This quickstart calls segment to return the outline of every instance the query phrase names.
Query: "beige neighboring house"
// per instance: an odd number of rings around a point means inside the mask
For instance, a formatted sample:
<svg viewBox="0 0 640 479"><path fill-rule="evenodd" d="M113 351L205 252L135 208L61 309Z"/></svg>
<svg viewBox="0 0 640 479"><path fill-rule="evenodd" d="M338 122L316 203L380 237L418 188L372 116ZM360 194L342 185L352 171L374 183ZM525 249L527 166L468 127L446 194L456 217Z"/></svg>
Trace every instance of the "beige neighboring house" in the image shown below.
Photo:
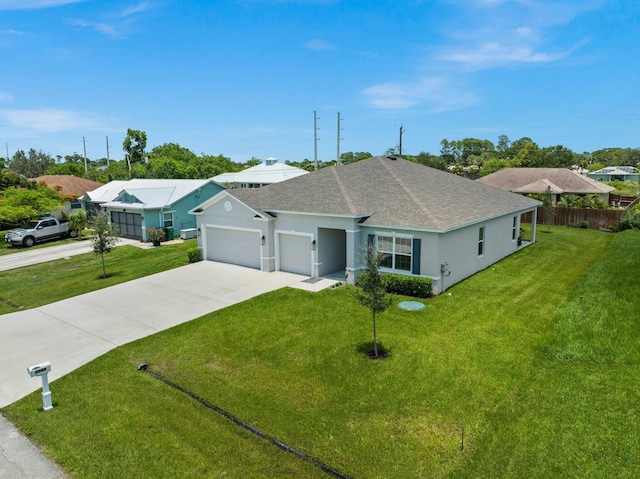
<svg viewBox="0 0 640 479"><path fill-rule="evenodd" d="M565 168L505 168L475 181L516 193L524 194L537 193L543 194L549 187L554 197L555 204L565 195L585 196L593 194L598 195L603 202L609 204L609 195L615 188L594 180L586 176Z"/></svg>
<svg viewBox="0 0 640 479"><path fill-rule="evenodd" d="M302 169L278 162L276 158L267 158L264 163L251 167L239 172L225 173L213 177L214 181L229 188L259 188L268 185L280 182L307 174L308 172Z"/></svg>
<svg viewBox="0 0 640 479"><path fill-rule="evenodd" d="M61 209L50 213L54 216L60 218L83 208L80 200L88 191L92 191L102 186L102 183L87 179L76 177L73 175L45 175L36 178L32 178L31 180L44 183L50 188L56 190L61 194L66 196L73 197L70 201L66 201Z"/></svg>

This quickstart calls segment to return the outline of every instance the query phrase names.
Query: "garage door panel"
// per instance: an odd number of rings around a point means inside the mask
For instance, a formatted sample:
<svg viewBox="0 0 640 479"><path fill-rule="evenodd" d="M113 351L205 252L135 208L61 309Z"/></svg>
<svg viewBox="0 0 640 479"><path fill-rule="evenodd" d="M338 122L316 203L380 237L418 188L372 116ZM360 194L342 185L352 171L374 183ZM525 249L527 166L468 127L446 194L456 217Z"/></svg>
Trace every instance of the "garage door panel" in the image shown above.
<svg viewBox="0 0 640 479"><path fill-rule="evenodd" d="M141 214L137 213L117 212L111 212L111 222L117 226L121 236L132 239L138 239L142 238L142 223Z"/></svg>
<svg viewBox="0 0 640 479"><path fill-rule="evenodd" d="M260 269L260 245L258 233L239 230L207 228L207 259L210 260L234 264Z"/></svg>
<svg viewBox="0 0 640 479"><path fill-rule="evenodd" d="M310 238L306 236L286 234L279 234L279 248L280 270L283 271L306 275L311 275L311 261Z"/></svg>

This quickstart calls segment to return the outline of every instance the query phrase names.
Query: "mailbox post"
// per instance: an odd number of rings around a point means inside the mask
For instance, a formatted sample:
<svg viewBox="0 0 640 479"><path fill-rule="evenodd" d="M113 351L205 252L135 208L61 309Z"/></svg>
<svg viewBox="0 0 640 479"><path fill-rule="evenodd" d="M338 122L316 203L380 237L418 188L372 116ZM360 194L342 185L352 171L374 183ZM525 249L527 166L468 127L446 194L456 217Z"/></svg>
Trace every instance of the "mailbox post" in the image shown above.
<svg viewBox="0 0 640 479"><path fill-rule="evenodd" d="M51 393L49 389L48 378L48 374L51 370L51 366L49 362L46 362L26 368L30 377L34 377L39 376L42 378L42 388L43 410L49 410L53 408L51 396Z"/></svg>

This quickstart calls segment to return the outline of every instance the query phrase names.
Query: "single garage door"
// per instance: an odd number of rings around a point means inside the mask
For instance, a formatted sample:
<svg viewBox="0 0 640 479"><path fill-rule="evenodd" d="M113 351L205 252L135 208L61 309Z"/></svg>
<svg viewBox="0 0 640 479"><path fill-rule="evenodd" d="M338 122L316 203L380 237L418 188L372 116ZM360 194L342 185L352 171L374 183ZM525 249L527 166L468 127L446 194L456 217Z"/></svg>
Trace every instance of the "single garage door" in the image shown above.
<svg viewBox="0 0 640 479"><path fill-rule="evenodd" d="M207 260L223 262L259 269L261 269L260 252L260 237L258 232L252 232L241 230L224 229L208 227L206 231L207 251Z"/></svg>
<svg viewBox="0 0 640 479"><path fill-rule="evenodd" d="M310 237L298 235L279 233L279 263L281 271L289 272L311 276L311 256Z"/></svg>
<svg viewBox="0 0 640 479"><path fill-rule="evenodd" d="M111 212L111 223L116 224L122 237L138 240L142 238L142 223L141 214L136 213L116 212Z"/></svg>

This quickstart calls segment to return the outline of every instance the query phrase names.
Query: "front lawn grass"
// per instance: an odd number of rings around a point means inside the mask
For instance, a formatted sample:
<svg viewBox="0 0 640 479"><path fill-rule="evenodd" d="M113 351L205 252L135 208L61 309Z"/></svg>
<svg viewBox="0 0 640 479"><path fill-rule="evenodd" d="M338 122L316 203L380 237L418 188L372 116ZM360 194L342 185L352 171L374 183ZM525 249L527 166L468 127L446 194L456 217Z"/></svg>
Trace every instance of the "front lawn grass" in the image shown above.
<svg viewBox="0 0 640 479"><path fill-rule="evenodd" d="M400 311L397 297L389 310L378 316L378 337L392 355L383 361L372 361L361 352L371 343L371 316L351 295L348 287L312 293L286 288L216 312L114 350L51 384L55 408L43 413L38 391L4 409L3 413L76 478L146 477L313 478L328 477L325 473L239 428L190 398L135 368L144 361L149 368L288 444L354 478L583 477L637 477L640 466L638 454L640 431L640 368L637 354L627 352L638 344L638 313L615 305L636 300L638 287L620 288L617 279L636 275L640 231L627 231L616 235L596 231L551 227L551 233L538 233L538 242L449 289L448 293L427 301L424 311ZM605 320L573 305L596 289L600 301L625 317ZM573 311L585 328L619 336L621 348L603 347L597 334L574 334L575 328L564 326ZM614 258L615 268L602 267Z"/></svg>
<svg viewBox="0 0 640 479"><path fill-rule="evenodd" d="M166 245L151 249L143 249L128 245L117 247L105 255L107 278L102 278L102 268L100 256L94 253L90 253L6 271L0 273L0 315L21 310L32 308L127 281L188 264L187 250L197 245L193 238L180 244Z"/></svg>

